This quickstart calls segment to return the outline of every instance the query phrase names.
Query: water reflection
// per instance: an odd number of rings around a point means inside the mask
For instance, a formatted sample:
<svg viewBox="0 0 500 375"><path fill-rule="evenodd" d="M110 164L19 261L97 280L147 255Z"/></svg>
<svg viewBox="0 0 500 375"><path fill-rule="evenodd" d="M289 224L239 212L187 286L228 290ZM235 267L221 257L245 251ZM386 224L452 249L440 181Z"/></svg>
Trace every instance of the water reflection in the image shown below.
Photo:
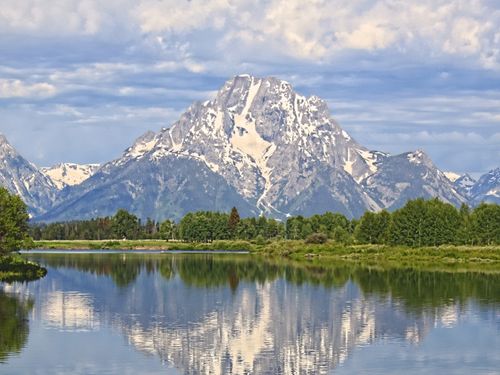
<svg viewBox="0 0 500 375"><path fill-rule="evenodd" d="M47 278L31 285L13 285L11 290L23 295L34 295L37 300L32 317L49 329L65 332L90 331L110 327L124 336L129 344L142 353L151 355L177 368L182 374L327 374L347 360L355 349L386 340L418 346L435 327L458 327L462 321L474 319L500 333L500 276L493 274L428 272L413 270L374 270L346 265L326 267L314 265L299 265L255 259L246 256L170 255L80 255L37 255L38 260L50 267ZM455 359L450 352L450 362Z"/></svg>
<svg viewBox="0 0 500 375"><path fill-rule="evenodd" d="M11 355L20 353L26 343L29 334L28 315L33 306L33 301L30 299L24 300L18 297L7 294L0 289L0 363L5 362L7 358Z"/></svg>

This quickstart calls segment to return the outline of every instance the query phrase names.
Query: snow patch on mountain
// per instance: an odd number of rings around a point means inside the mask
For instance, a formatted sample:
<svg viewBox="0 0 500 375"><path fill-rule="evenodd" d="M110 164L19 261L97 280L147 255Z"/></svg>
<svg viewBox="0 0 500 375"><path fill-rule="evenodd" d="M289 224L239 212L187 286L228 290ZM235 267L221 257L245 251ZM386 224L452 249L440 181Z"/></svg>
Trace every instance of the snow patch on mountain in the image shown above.
<svg viewBox="0 0 500 375"><path fill-rule="evenodd" d="M55 186L60 190L68 186L78 185L90 177L99 169L100 165L98 164L86 164L84 165L72 163L63 163L50 167L40 168L41 172L51 179Z"/></svg>
<svg viewBox="0 0 500 375"><path fill-rule="evenodd" d="M461 175L451 171L443 171L444 175L453 183L461 177Z"/></svg>

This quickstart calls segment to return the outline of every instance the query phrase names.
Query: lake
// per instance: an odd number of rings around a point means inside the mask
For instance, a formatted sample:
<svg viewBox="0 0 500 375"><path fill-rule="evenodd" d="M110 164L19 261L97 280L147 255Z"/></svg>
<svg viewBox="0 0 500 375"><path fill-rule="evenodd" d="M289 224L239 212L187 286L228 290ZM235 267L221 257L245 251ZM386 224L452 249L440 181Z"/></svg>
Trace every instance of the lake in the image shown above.
<svg viewBox="0 0 500 375"><path fill-rule="evenodd" d="M111 254L79 253L39 254L24 255L48 267L48 274L44 279L29 283L0 284L0 374L308 374L500 374L500 274L434 272L405 269L384 270L347 264L298 263L261 259L250 255L204 254Z"/></svg>

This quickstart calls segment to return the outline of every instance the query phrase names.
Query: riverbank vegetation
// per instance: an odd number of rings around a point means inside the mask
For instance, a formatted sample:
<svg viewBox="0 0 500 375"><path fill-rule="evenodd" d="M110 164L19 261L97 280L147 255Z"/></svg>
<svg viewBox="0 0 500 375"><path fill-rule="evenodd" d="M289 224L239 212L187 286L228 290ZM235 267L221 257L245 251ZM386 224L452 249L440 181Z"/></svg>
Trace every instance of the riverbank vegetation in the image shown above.
<svg viewBox="0 0 500 375"><path fill-rule="evenodd" d="M143 239L187 242L192 243L209 243L222 240L252 241L258 244L270 241L295 240L303 240L310 244L319 244L329 242L345 245L362 244L416 247L425 247L449 245L487 246L500 245L500 206L495 204L482 204L472 210L464 204L460 209L436 199L428 200L418 199L408 202L405 206L391 213L385 210L377 213L367 212L358 220L350 220L341 214L328 212L320 215L289 217L286 222L264 217L240 218L236 207L230 213L210 212L195 212L186 214L178 223L168 220L159 223L149 219L144 222L125 210L119 210L115 216L81 221L33 225L30 229L31 236L36 240L114 240L118 239L139 240Z"/></svg>
<svg viewBox="0 0 500 375"><path fill-rule="evenodd" d="M26 249L33 246L33 242L29 236L29 228L28 223L29 217L26 206L19 197L11 194L5 188L0 188L0 281L27 281L37 279L46 275L46 270L34 263L24 260L21 256L11 254L22 248Z"/></svg>

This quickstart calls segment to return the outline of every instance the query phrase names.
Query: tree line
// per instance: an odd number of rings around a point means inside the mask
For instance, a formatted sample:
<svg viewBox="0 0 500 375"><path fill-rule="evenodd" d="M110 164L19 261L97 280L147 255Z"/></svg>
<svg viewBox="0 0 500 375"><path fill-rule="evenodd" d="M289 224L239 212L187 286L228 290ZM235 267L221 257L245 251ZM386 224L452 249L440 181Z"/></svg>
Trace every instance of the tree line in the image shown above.
<svg viewBox="0 0 500 375"><path fill-rule="evenodd" d="M247 218L240 218L237 209L233 208L230 213L203 211L188 213L178 223L168 219L160 223L149 218L144 222L134 215L124 210L119 210L115 216L86 220L30 225L30 235L36 240L65 240L150 239L173 240L191 242L210 242L216 240L240 240L263 241L278 239L303 240L314 243L321 243L329 240L343 244L379 244L413 246L437 246L445 244L470 245L489 245L500 244L500 206L496 204L482 204L473 209L464 204L458 209L437 199L428 200L418 199L407 202L405 206L393 212L384 210L376 213L367 212L358 220L350 220L341 214L329 212L308 217L299 216L289 217L285 222L263 216Z"/></svg>

